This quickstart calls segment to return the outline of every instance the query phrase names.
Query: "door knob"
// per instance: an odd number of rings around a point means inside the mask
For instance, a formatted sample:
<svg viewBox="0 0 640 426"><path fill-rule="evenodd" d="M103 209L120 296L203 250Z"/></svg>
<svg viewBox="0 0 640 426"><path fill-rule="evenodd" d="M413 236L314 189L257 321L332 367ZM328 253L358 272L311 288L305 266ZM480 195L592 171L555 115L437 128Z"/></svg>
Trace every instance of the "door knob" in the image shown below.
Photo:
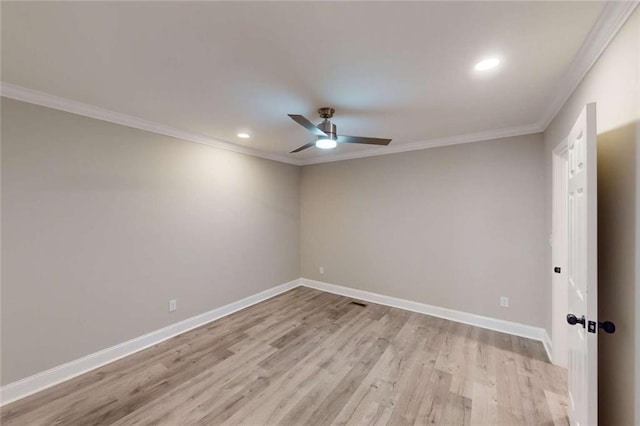
<svg viewBox="0 0 640 426"><path fill-rule="evenodd" d="M567 317L567 321L570 325L581 324L584 329L585 326L585 318L583 315L581 318L577 318L574 314L568 314Z"/></svg>
<svg viewBox="0 0 640 426"><path fill-rule="evenodd" d="M605 321L603 322L598 322L598 327L604 330L605 332L610 334L615 333L616 327L615 329L615 324L610 321Z"/></svg>
<svg viewBox="0 0 640 426"><path fill-rule="evenodd" d="M615 333L616 328L614 323L610 321L606 321L602 322L598 322L597 327L601 329L605 332L611 334ZM584 329L587 321L584 316L578 318L573 314L568 314L566 318L569 325L581 324ZM596 333L596 321L588 320L588 331L591 333Z"/></svg>

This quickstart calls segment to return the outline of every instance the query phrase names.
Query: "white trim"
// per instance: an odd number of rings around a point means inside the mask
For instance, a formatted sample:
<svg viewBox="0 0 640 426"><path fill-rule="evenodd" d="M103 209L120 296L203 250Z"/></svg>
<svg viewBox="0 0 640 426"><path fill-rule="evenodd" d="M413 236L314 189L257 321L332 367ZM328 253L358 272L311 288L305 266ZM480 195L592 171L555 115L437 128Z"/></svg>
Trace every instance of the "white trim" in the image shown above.
<svg viewBox="0 0 640 426"><path fill-rule="evenodd" d="M4 405L45 389L132 354L159 343L180 334L201 326L210 322L299 286L299 278L287 283L279 285L240 300L187 319L125 342L36 374L4 386L0 390L0 406Z"/></svg>
<svg viewBox="0 0 640 426"><path fill-rule="evenodd" d="M542 329L542 332L541 341L543 345L550 362L555 364L553 360L553 342L546 329Z"/></svg>
<svg viewBox="0 0 640 426"><path fill-rule="evenodd" d="M564 250L566 256L566 247L568 243L566 233L566 225L562 226L563 218L566 222L567 209L566 205L561 210L563 215L559 218L558 202L562 200L566 204L567 190L566 177L562 182L558 180L560 166L565 173L566 163L567 140L566 138L553 148L551 157L552 171L551 240L551 263L548 270L550 275L552 308L551 325L553 337L552 341L557 342L554 364L567 368L568 358L566 319L565 315L568 311L568 284L565 275L558 276L553 270L557 265L566 270L566 257L559 254ZM559 232L563 234L565 238L560 239ZM558 282L560 277L564 277L562 282Z"/></svg>
<svg viewBox="0 0 640 426"><path fill-rule="evenodd" d="M350 288L305 278L300 278L300 285L331 293L410 311L442 318L453 321L509 334L540 341L542 342L549 358L551 361L551 341L546 330L542 328L464 312L388 296L357 289Z"/></svg>
<svg viewBox="0 0 640 426"><path fill-rule="evenodd" d="M213 146L222 149L299 166L384 155L458 144L476 142L494 139L537 133L544 131L566 101L632 13L640 0L606 2L599 17L570 66L559 83L552 102L542 115L538 123L521 126L436 138L423 141L368 149L350 153L332 155L304 160L300 160L284 155L270 153L237 145L233 143L209 137L128 115L4 82L0 82L0 94L5 97L122 125L197 143Z"/></svg>
<svg viewBox="0 0 640 426"><path fill-rule="evenodd" d="M354 159L398 153L452 145L476 142L523 135L543 132L544 129L538 125L529 125L485 131L452 136L430 139L424 141L379 147L348 153L338 154L309 159L302 161L302 165L307 165L330 162Z"/></svg>
<svg viewBox="0 0 640 426"><path fill-rule="evenodd" d="M130 355L178 335L260 302L297 287L302 286L410 311L442 318L483 328L541 341L551 361L551 340L545 329L439 307L336 285L304 278L299 278L213 310L187 319L125 342L11 383L0 388L0 406L10 403Z"/></svg>
<svg viewBox="0 0 640 426"><path fill-rule="evenodd" d="M635 268L636 298L635 303L636 307L635 326L635 373L636 377L635 384L635 424L640 425L640 327L638 324L640 321L640 225L640 197L636 196L636 207L635 246ZM640 146L640 125L636 124L636 146ZM636 171L640 164L640 149L636 148ZM640 173L636 172L636 192L640 187ZM639 101L638 105L640 105L640 98ZM640 90L638 94L640 97Z"/></svg>
<svg viewBox="0 0 640 426"><path fill-rule="evenodd" d="M172 137L179 139L211 146L240 153L300 166L321 163L398 153L450 145L475 142L542 132L544 129L537 125L531 125L478 132L432 139L423 141L361 150L356 152L332 155L304 160L300 160L283 155L269 153L244 147L225 141L174 128L169 126L87 104L4 82L0 82L0 95L7 98L38 105L104 121Z"/></svg>
<svg viewBox="0 0 640 426"><path fill-rule="evenodd" d="M630 1L610 1L606 2L596 22L584 41L581 47L557 87L554 98L541 117L538 128L546 129L552 120L557 114L588 72L593 66L633 12L640 2L639 0Z"/></svg>
<svg viewBox="0 0 640 426"><path fill-rule="evenodd" d="M172 137L183 140L207 145L226 150L294 165L302 165L299 160L280 155L244 147L225 141L205 136L129 115L120 113L80 102L33 90L23 87L0 81L0 92L1 96L12 99L42 106L125 126Z"/></svg>

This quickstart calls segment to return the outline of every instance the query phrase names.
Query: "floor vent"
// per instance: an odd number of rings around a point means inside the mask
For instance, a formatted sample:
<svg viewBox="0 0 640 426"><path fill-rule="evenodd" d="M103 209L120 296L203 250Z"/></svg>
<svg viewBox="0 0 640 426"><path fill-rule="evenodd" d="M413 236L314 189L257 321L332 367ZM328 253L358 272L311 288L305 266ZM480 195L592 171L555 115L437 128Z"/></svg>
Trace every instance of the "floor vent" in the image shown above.
<svg viewBox="0 0 640 426"><path fill-rule="evenodd" d="M350 303L358 306L365 307L368 305L362 302L352 301Z"/></svg>

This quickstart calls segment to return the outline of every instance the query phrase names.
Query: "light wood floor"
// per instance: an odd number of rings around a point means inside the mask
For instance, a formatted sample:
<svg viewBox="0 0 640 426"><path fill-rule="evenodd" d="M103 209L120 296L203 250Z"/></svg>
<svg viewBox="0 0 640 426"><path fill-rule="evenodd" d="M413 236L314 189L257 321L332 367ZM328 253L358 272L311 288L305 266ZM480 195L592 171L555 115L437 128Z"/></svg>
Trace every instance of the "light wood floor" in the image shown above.
<svg viewBox="0 0 640 426"><path fill-rule="evenodd" d="M566 424L566 370L549 364L541 343L444 320L373 304L364 307L351 303L351 299L300 287L2 408L0 422L4 425L203 424L245 424L321 425L328 424L545 425Z"/></svg>

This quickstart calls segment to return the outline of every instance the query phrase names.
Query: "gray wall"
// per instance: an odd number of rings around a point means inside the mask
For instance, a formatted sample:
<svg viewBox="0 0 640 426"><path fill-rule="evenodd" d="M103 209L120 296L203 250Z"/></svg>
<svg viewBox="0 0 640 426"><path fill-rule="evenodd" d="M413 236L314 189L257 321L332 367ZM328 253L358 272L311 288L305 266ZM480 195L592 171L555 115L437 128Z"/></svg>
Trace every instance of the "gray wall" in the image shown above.
<svg viewBox="0 0 640 426"><path fill-rule="evenodd" d="M599 415L601 424L622 425L640 424L640 374L637 370L640 364L640 336L637 323L640 316L640 286L637 273L637 252L640 242L637 237L639 190L637 177L638 163L637 148L640 137L640 7L635 12L568 100L545 131L545 157L549 192L551 187L551 151L567 134L585 104L591 102L597 102L598 152L598 272L599 316L601 320L613 320L618 328L614 335L599 334ZM634 397L637 412L634 419ZM546 202L551 206L550 196Z"/></svg>
<svg viewBox="0 0 640 426"><path fill-rule="evenodd" d="M542 134L524 136L302 167L301 180L301 270L304 277L382 294L536 326L549 327L548 308L550 298L544 266L549 247L545 225L544 147ZM499 296L509 296L511 307L506 309L499 306ZM319 266L325 267L325 274L319 274Z"/></svg>
<svg viewBox="0 0 640 426"><path fill-rule="evenodd" d="M2 98L2 383L5 384L226 304L299 277L299 167L292 166L175 139ZM178 311L168 314L168 300L178 299Z"/></svg>

